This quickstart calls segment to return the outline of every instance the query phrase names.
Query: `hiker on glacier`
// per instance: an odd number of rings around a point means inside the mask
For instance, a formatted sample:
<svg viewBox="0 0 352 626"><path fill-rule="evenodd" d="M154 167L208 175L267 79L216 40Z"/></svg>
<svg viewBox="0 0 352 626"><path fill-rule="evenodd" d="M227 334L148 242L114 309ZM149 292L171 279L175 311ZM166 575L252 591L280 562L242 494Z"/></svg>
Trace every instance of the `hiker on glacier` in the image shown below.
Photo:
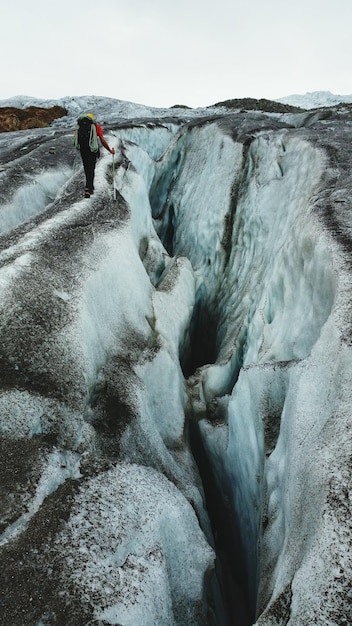
<svg viewBox="0 0 352 626"><path fill-rule="evenodd" d="M96 161L99 156L99 140L106 150L108 150L111 154L115 154L115 148L110 148L104 137L102 128L95 120L95 116L91 112L78 117L74 138L74 145L80 152L83 164L86 180L84 197L89 198L94 192L94 178Z"/></svg>

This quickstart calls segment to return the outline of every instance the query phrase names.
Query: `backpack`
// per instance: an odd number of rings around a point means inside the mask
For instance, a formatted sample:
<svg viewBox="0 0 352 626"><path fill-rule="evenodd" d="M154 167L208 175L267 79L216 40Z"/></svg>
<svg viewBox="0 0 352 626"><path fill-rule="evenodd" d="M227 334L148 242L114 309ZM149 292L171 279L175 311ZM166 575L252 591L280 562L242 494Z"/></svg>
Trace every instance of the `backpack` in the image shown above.
<svg viewBox="0 0 352 626"><path fill-rule="evenodd" d="M77 123L74 139L74 145L76 149L86 151L90 151L96 154L99 150L99 147L95 123L89 116L83 115L78 118Z"/></svg>

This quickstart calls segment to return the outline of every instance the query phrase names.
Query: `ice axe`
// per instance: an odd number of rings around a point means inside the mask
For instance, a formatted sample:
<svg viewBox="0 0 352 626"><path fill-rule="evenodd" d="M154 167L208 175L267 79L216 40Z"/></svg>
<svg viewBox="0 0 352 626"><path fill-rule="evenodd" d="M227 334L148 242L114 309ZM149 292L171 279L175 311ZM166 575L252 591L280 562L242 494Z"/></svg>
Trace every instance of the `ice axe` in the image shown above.
<svg viewBox="0 0 352 626"><path fill-rule="evenodd" d="M117 191L115 185L115 155L113 152L112 159L113 157L112 168L112 176L113 194L113 200L116 201L117 197Z"/></svg>

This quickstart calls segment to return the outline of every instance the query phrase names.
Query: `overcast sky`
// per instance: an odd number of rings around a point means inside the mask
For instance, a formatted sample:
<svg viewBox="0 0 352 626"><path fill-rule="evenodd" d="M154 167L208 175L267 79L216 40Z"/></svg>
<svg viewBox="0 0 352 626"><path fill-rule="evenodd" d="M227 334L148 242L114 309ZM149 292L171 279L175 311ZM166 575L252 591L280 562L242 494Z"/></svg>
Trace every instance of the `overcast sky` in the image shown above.
<svg viewBox="0 0 352 626"><path fill-rule="evenodd" d="M91 1L63 0L50 3L46 0L13 0L2 5L1 12L0 56L2 68L0 79L0 100L21 94L46 99L68 96L99 95L159 107L185 104L193 107L204 106L228 99L245 97L274 98L310 91L327 90L337 94L352 94L352 0L175 0L100 0L96 3Z"/></svg>

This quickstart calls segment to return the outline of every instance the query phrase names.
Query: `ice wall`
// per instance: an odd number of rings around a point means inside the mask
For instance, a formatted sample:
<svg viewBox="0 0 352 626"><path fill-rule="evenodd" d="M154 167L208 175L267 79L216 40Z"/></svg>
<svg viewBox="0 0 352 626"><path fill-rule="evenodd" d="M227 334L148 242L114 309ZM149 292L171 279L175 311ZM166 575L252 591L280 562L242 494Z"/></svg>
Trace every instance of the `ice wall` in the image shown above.
<svg viewBox="0 0 352 626"><path fill-rule="evenodd" d="M151 199L155 217L163 222L158 231L172 254L186 254L191 261L197 278L197 293L203 309L213 313L197 317L201 324L204 343L212 333L214 364L201 364L188 381L194 414L199 420L199 427L219 489L232 513L234 527L239 527L247 568L249 596L258 616L269 605L258 623L267 625L274 614L285 623L285 611L292 616L291 624L309 619L310 610L303 606L307 588L315 577L318 598L314 603L316 611L331 580L329 566L332 553L316 562L316 547L311 553L303 548L318 532L316 513L323 515L330 477L321 467L321 439L326 426L340 409L335 393L339 384L335 376L350 360L341 344L336 315L339 289L345 290L346 273L341 268L339 246L321 211L334 175L325 145L320 145L305 130L291 131L285 128L254 132L249 128L243 141L234 141L213 122L183 133L164 156L152 188ZM345 574L347 570L342 547L332 558ZM336 465L345 464L348 444L344 444ZM280 618L276 607L286 606ZM335 456L333 442L328 456ZM211 157L207 158L207 149L212 145ZM339 610L346 614L347 602ZM342 422L348 418L342 408Z"/></svg>

